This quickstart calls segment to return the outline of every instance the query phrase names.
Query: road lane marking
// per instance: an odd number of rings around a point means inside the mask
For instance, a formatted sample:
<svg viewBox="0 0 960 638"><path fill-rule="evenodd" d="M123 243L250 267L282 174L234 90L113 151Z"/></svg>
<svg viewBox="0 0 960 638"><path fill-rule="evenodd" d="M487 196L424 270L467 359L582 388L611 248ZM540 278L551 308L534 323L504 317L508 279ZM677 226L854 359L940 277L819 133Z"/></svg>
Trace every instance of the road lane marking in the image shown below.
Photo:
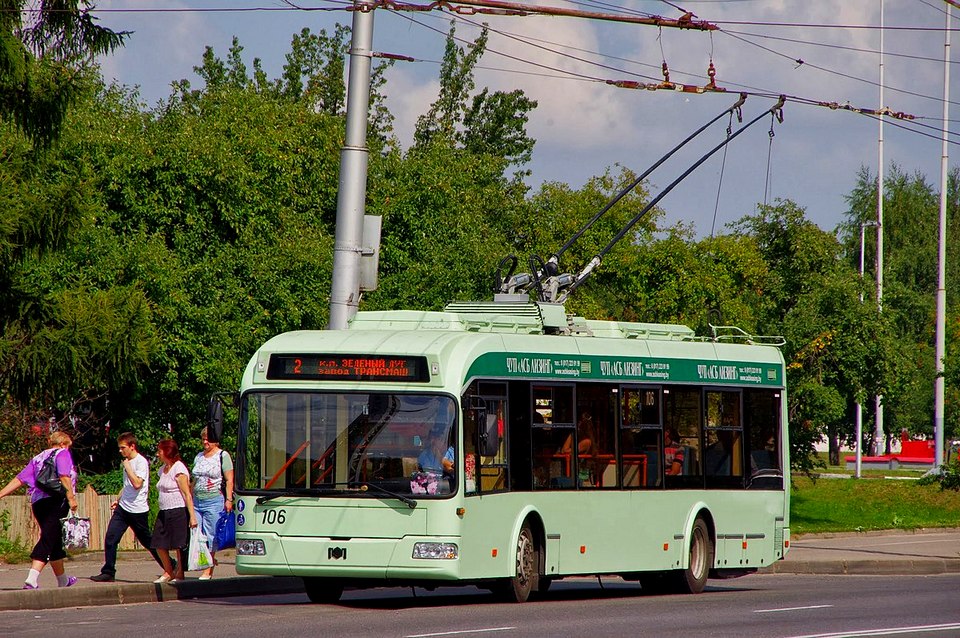
<svg viewBox="0 0 960 638"><path fill-rule="evenodd" d="M754 610L754 613L771 613L791 611L814 609L829 608L834 606L826 603L825 605L816 605L796 607L782 608L768 609Z"/></svg>
<svg viewBox="0 0 960 638"><path fill-rule="evenodd" d="M927 625L904 627L879 628L875 629L847 631L793 636L789 638L853 638L877 636L887 636L911 633L927 633L956 630L960 628L960 623L947 623L949 624Z"/></svg>
<svg viewBox="0 0 960 638"><path fill-rule="evenodd" d="M514 630L517 627L504 627L486 628L467 630L463 630L444 632L431 633L411 635L406 636L403 638L430 638L442 636L467 635L469 634L494 632Z"/></svg>

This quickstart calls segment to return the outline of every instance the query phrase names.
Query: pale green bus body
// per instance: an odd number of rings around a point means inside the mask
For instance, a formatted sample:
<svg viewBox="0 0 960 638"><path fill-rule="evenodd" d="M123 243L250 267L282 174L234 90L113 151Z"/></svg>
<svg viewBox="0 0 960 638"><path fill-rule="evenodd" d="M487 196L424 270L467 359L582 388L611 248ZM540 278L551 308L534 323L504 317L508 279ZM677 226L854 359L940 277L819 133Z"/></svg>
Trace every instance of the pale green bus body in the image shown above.
<svg viewBox="0 0 960 638"><path fill-rule="evenodd" d="M261 346L244 372L240 396L248 398L241 416L237 571L241 574L291 575L363 583L486 583L518 576L518 537L526 524L534 531L540 581L571 575L675 573L690 567L692 531L698 518L705 520L713 550L714 575L747 573L783 558L789 546L789 492L784 361L776 347L697 340L685 327L569 320L579 334L547 334L553 309L525 303L518 312L502 304L479 304L466 310L439 312L361 312L344 331L304 331L281 334ZM313 392L331 393L344 407L353 393L403 395L428 395L440 407L453 399L455 420L449 435L455 458L449 494L402 494L417 501L414 507L375 488L333 487L332 478L354 481L361 470L344 479L348 449L357 468L372 472L405 462L401 476L408 476L408 455L390 451L359 460L371 448L348 448L355 437L344 434L348 416L307 395ZM739 466L740 475L721 479L741 486L728 489L710 484L711 478L683 477L700 485L669 486L670 477L652 472L653 452L632 455L644 485L627 486L626 392L646 392L661 406L681 391L703 398L699 439L690 438L687 456L699 452L701 473L706 466L709 408L714 398L736 408L741 424L731 426L738 448L725 463ZM596 439L605 434L610 453L571 459L536 447L535 438L573 430L569 424L546 426L531 421L531 400L547 390L563 395L571 383L578 384L571 396L593 397L599 424L607 415L618 415ZM300 379L293 367L269 379L272 354L299 363L298 354L425 357L429 379L413 381ZM777 409L774 439L779 487L750 489L750 424L749 402ZM482 473L464 466L469 448L482 439L464 437L467 419L487 423L499 405L500 453L471 456L485 470L484 459L507 458L498 487L483 486ZM529 455L547 457L546 471L571 473L562 463L594 466L587 488L582 477L559 489L539 485L535 460L519 462L529 447ZM374 423L387 422L403 409L378 413L373 399L357 399L354 419L363 421L374 444L393 422L378 432ZM343 461L324 462L310 435L321 414L338 424L326 450ZM412 558L415 542L454 544L455 558ZM476 388L530 393L476 406L463 404ZM425 435L404 436L412 425L397 423L396 445L426 450ZM282 428L260 424L294 422L295 405L309 405L309 426ZM664 454L663 429L629 430L646 437ZM330 493L296 493L310 483L321 487L330 483ZM273 488L270 480L303 481L303 487ZM534 406L549 405L551 417L560 414L561 397ZM331 475L313 477L326 467Z"/></svg>

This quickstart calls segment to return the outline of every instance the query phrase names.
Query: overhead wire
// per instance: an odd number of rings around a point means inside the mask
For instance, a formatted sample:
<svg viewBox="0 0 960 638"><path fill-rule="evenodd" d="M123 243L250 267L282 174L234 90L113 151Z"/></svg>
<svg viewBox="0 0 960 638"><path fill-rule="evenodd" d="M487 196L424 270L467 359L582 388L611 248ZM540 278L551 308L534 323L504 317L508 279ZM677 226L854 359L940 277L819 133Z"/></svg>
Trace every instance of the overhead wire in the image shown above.
<svg viewBox="0 0 960 638"><path fill-rule="evenodd" d="M352 9L354 3L347 0L322 0L326 6L307 6L287 0L280 0L284 6L221 7L141 7L95 8L96 13L235 13L301 11L339 11ZM857 50L850 47L790 39L777 36L739 32L720 28L721 32L737 40L775 55L830 74L874 86L878 83L833 69L810 63L750 41L752 37L778 40L810 45ZM484 67L496 71L602 83L631 88L652 88L648 87L633 87L628 84L551 66L514 56L488 47L488 51L505 58L551 72L546 74L512 69L496 69ZM879 30L877 25L731 20L712 20L711 24L787 28L863 30ZM534 39L511 35L516 41L583 63L649 80L659 79L651 76L621 69L530 43ZM726 81L725 86L735 87L749 95L774 98L781 93ZM884 25L884 31L918 32L945 32L943 27L902 26ZM579 4L588 4L642 16L655 15L647 12L641 12L598 0L590 0ZM942 98L885 85L887 89L903 94L942 103ZM786 94L788 100L807 105L828 106L825 102ZM412 23L445 36L446 32L429 26L401 12L396 12ZM902 129L936 139L940 138L903 124L893 124ZM591 52L598 56L643 65L642 63ZM875 118L863 109L847 108L852 111ZM701 78L698 74L676 71L684 75ZM670 2L665 3L680 11L686 10ZM933 128L928 125L913 122L919 128ZM467 23L472 22L459 15L454 18ZM907 58L926 59L920 56L900 55ZM39 9L24 9L27 13ZM501 35L507 33L491 29ZM933 121L938 118L921 117ZM952 27L950 32L960 30Z"/></svg>
<svg viewBox="0 0 960 638"><path fill-rule="evenodd" d="M877 82L815 64L806 62L799 58L793 57L743 38L733 33L722 30L720 31L749 45L754 46L773 54L795 62L799 65L805 65L820 71L875 86L880 86ZM608 65L570 55L556 49L530 44L528 39L500 30L490 29L493 31L519 42L527 44L558 55L565 56L577 61L614 71L623 72L621 69L617 69ZM893 91L941 103L943 98L923 94L889 85L884 86ZM668 69L663 69L663 65L666 61L663 52L662 37L658 34L658 40L660 44L662 57L664 58L661 67L665 73ZM638 77L649 80L658 79L647 75L630 73ZM756 87L728 84L728 86L736 86L741 89L756 90ZM473 23L461 16L456 17L467 23ZM592 81L602 81L601 79L587 76ZM611 7L616 6L605 3L596 3ZM702 77L695 74L689 74L695 77ZM774 91L770 91L774 95L778 94ZM491 52L498 53L492 49ZM599 57L602 54L596 53Z"/></svg>
<svg viewBox="0 0 960 638"><path fill-rule="evenodd" d="M876 87L880 86L879 82L867 79L832 69L809 63L800 58L795 58L759 44L721 30L720 32L730 37L773 54L787 59L796 63L798 68L802 65L835 75ZM933 101L943 104L943 98L923 94L895 87L885 83L883 88L899 93ZM949 104L958 104L957 102L950 100Z"/></svg>
<svg viewBox="0 0 960 638"><path fill-rule="evenodd" d="M577 56L573 56L562 51L549 47L532 43L528 38L496 29L492 29L487 25L488 30L523 44L574 60L605 69L650 80L655 80L651 76L624 70ZM856 112L867 111L869 109L856 108L852 108L845 105L837 105L833 102L826 102L822 100L815 100L787 94L788 99L810 105L823 106L830 108L842 108ZM775 98L782 94L773 91L757 90L755 89L743 91L750 95L772 98ZM576 74L582 77L588 78L592 81L601 81L609 84L613 84L627 88L651 88L649 87L629 87L615 81L607 80L583 74ZM811 65L812 66L829 73L834 73L852 79L857 79L861 81L865 81L859 78L827 69ZM456 19L479 28L476 22L465 17L457 15ZM516 60L519 59L515 56L511 56L492 49L488 47L488 51ZM573 72L553 67L548 67L555 71L564 74L569 74ZM911 93L919 97L925 97L937 101L942 101L941 98L934 98L919 94ZM664 66L665 81L669 82L668 69ZM790 57L780 53L761 46L761 47L784 57ZM522 60L526 63L541 65L526 60ZM897 115L904 115L890 112L886 114ZM661 41L661 49L662 57L664 57L662 46ZM877 83L866 81L871 84L875 85ZM557 46L566 46L554 43ZM596 53L594 54L599 56L602 54ZM666 65L665 59L662 65ZM747 41L748 44L755 44Z"/></svg>
<svg viewBox="0 0 960 638"><path fill-rule="evenodd" d="M750 37L773 40L826 48L879 55L880 51L877 49L869 49L822 42L817 42L792 38L732 30L724 30L722 33L738 35L744 37ZM924 61L942 63L944 59L927 56L922 56L888 51L884 51L884 56L894 57ZM949 64L960 64L960 61L949 60Z"/></svg>

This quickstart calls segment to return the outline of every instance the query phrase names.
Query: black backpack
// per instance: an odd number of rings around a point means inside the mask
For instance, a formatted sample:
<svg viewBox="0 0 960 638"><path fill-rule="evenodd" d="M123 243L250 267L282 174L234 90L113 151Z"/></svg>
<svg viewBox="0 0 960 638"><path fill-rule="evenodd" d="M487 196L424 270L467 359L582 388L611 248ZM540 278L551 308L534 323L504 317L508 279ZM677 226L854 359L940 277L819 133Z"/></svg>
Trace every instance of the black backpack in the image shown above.
<svg viewBox="0 0 960 638"><path fill-rule="evenodd" d="M46 457L37 472L35 486L50 496L66 497L66 491L61 481L56 466L56 461L57 451L55 450Z"/></svg>

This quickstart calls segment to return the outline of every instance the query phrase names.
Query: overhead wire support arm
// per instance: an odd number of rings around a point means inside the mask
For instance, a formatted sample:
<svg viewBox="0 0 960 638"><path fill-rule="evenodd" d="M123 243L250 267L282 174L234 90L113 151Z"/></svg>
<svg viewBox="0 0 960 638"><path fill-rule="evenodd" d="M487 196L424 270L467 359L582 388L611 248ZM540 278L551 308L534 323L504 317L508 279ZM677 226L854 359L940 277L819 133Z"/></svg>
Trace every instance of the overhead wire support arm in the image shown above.
<svg viewBox="0 0 960 638"><path fill-rule="evenodd" d="M476 7L478 13L497 13L504 12L508 15L549 15L584 18L597 20L647 25L661 27L707 31L719 30L719 26L696 18L689 12L676 19L665 18L660 16L641 16L622 14L604 13L496 0L458 0L454 2L440 0L424 5L418 5L390 0L371 0L371 5L395 10L420 11L438 8L460 13L468 13L462 7Z"/></svg>
<svg viewBox="0 0 960 638"><path fill-rule="evenodd" d="M601 262L603 257L667 194L716 152L724 147L739 135L769 114L773 114L779 122L783 121L782 108L786 100L785 96L780 96L776 104L756 117L709 151L685 171L650 202L597 254L577 276L575 280L564 292L558 301L562 303L590 274Z"/></svg>
<svg viewBox="0 0 960 638"><path fill-rule="evenodd" d="M737 102L720 113L682 141L647 169L630 184L624 188L618 193L556 252L548 258L548 262L558 262L563 253L571 247L589 228L626 195L635 188L655 170L679 150L721 118L734 112L738 112L738 118L742 123L742 118L739 114L742 106L747 98L747 94L741 93Z"/></svg>

